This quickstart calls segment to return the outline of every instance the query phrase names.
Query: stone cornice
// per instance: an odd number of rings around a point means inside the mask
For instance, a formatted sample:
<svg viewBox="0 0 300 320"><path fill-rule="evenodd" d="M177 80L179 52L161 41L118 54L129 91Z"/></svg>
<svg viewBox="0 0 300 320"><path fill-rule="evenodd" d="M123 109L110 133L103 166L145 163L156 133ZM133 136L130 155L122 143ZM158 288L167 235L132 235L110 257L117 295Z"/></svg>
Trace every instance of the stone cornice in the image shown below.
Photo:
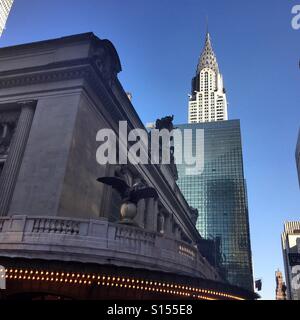
<svg viewBox="0 0 300 320"><path fill-rule="evenodd" d="M88 58L52 63L45 66L42 66L4 71L0 72L0 89L44 83L62 81L83 78L92 80L94 85L99 81L99 77L109 86L113 85L117 78L118 68L109 67L105 67L106 62L96 55L92 58ZM105 56L103 59L107 59Z"/></svg>
<svg viewBox="0 0 300 320"><path fill-rule="evenodd" d="M52 71L42 72L28 73L16 76L4 77L0 77L0 89L8 88L13 87L24 86L52 82L62 81L69 80L86 77L88 74L88 67L87 66L83 67L77 67L70 69L60 69Z"/></svg>
<svg viewBox="0 0 300 320"><path fill-rule="evenodd" d="M21 54L32 52L33 50L40 49L55 49L59 44L63 44L65 45L69 43L81 42L86 41L90 41L95 38L98 39L92 32L86 32L88 33L83 33L74 35L66 36L54 39L51 39L22 44L6 47L0 48L0 59L4 56L9 56L16 53Z"/></svg>

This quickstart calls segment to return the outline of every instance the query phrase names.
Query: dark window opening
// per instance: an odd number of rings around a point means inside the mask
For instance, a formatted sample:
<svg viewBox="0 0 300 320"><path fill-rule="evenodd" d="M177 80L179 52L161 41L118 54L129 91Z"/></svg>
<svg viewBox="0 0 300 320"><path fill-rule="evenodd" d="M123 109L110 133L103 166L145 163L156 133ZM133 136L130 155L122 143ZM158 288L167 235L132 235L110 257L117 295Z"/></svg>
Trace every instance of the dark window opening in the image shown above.
<svg viewBox="0 0 300 320"><path fill-rule="evenodd" d="M4 162L1 162L0 160L0 177L2 172L4 166Z"/></svg>

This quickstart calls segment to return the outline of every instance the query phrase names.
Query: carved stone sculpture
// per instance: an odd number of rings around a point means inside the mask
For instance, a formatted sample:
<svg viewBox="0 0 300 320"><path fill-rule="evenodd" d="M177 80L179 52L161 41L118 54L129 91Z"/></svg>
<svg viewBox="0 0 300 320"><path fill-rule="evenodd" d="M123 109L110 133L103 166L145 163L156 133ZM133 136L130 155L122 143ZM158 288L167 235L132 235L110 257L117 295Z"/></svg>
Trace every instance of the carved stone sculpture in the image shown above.
<svg viewBox="0 0 300 320"><path fill-rule="evenodd" d="M159 130L166 129L169 131L172 131L174 128L173 122L174 118L173 114L172 116L167 116L160 119L157 119L156 122L155 128Z"/></svg>
<svg viewBox="0 0 300 320"><path fill-rule="evenodd" d="M101 75L110 87L111 86L118 73L122 70L120 61L116 52L115 48L109 40L100 40L99 44L93 52L92 56L99 71L100 71Z"/></svg>
<svg viewBox="0 0 300 320"><path fill-rule="evenodd" d="M137 203L142 199L155 198L159 197L155 189L151 187L147 187L141 182L135 183L131 188L123 179L116 177L103 177L96 180L100 182L111 186L120 194L122 201L120 210L121 218L121 223L135 225L134 219L137 213Z"/></svg>
<svg viewBox="0 0 300 320"><path fill-rule="evenodd" d="M193 223L195 226L199 215L198 209L191 207L190 208L190 213L191 213L190 215Z"/></svg>
<svg viewBox="0 0 300 320"><path fill-rule="evenodd" d="M175 128L173 124L174 117L173 115L171 116L167 116L156 120L155 128L159 130L161 130L165 129L171 132L171 130L172 132ZM174 152L174 140L172 136L170 138L170 143L169 147L170 151L170 168L171 168L174 179L177 180L178 178L178 174L177 167L175 163ZM161 155L162 146L160 143L160 153Z"/></svg>

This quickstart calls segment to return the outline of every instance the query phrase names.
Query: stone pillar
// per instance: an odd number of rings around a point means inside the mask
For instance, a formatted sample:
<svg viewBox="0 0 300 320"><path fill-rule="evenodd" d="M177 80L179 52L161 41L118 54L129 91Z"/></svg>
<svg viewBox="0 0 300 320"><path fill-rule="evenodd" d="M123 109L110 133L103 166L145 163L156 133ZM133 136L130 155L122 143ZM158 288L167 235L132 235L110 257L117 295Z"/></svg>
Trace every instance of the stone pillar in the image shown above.
<svg viewBox="0 0 300 320"><path fill-rule="evenodd" d="M165 219L165 215L161 212L160 212L157 217L157 231L161 234L165 234L165 221L166 223Z"/></svg>
<svg viewBox="0 0 300 320"><path fill-rule="evenodd" d="M34 114L35 106L32 102L27 103L21 103L22 108L15 132L13 138L11 142L9 153L1 174L0 183L0 216L4 216L7 214L17 178L28 138L30 131L33 118Z"/></svg>
<svg viewBox="0 0 300 320"><path fill-rule="evenodd" d="M145 205L145 201L146 200L142 199L138 202L137 207L137 215L135 219L134 219L138 225L142 228L145 228L145 217L144 219L146 207Z"/></svg>
<svg viewBox="0 0 300 320"><path fill-rule="evenodd" d="M176 239L181 240L181 231L178 225L176 225L175 230Z"/></svg>
<svg viewBox="0 0 300 320"><path fill-rule="evenodd" d="M145 230L157 232L157 224L158 206L158 200L152 198L147 200L147 209L145 213Z"/></svg>
<svg viewBox="0 0 300 320"><path fill-rule="evenodd" d="M166 219L165 224L165 231L167 235L172 236L173 232L173 217L171 213L166 213L165 218L166 216L165 221Z"/></svg>

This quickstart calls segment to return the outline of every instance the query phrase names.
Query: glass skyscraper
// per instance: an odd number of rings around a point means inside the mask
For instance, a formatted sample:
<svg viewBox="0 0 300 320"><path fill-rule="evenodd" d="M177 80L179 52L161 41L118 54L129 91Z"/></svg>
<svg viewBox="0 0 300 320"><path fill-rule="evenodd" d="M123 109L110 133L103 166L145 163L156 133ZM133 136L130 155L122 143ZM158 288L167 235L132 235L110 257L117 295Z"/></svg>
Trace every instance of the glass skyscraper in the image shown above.
<svg viewBox="0 0 300 320"><path fill-rule="evenodd" d="M209 122L191 124L175 125L179 130L192 129L193 139L185 143L192 143L193 153L187 154L183 151L185 158L195 156L196 143L203 143L203 141L196 141L196 129L203 130L204 136L204 165L203 170L195 174L186 164L178 164L178 184L189 204L193 207L198 209L199 215L197 222L197 228L202 236L207 239L211 238L220 241L222 256L221 266L227 279L230 283L253 291L253 281L247 200L246 189L246 184L244 176L240 127L240 120L231 120L227 121Z"/></svg>
<svg viewBox="0 0 300 320"><path fill-rule="evenodd" d="M9 15L14 0L0 0L0 36L1 36L5 27L7 19Z"/></svg>

